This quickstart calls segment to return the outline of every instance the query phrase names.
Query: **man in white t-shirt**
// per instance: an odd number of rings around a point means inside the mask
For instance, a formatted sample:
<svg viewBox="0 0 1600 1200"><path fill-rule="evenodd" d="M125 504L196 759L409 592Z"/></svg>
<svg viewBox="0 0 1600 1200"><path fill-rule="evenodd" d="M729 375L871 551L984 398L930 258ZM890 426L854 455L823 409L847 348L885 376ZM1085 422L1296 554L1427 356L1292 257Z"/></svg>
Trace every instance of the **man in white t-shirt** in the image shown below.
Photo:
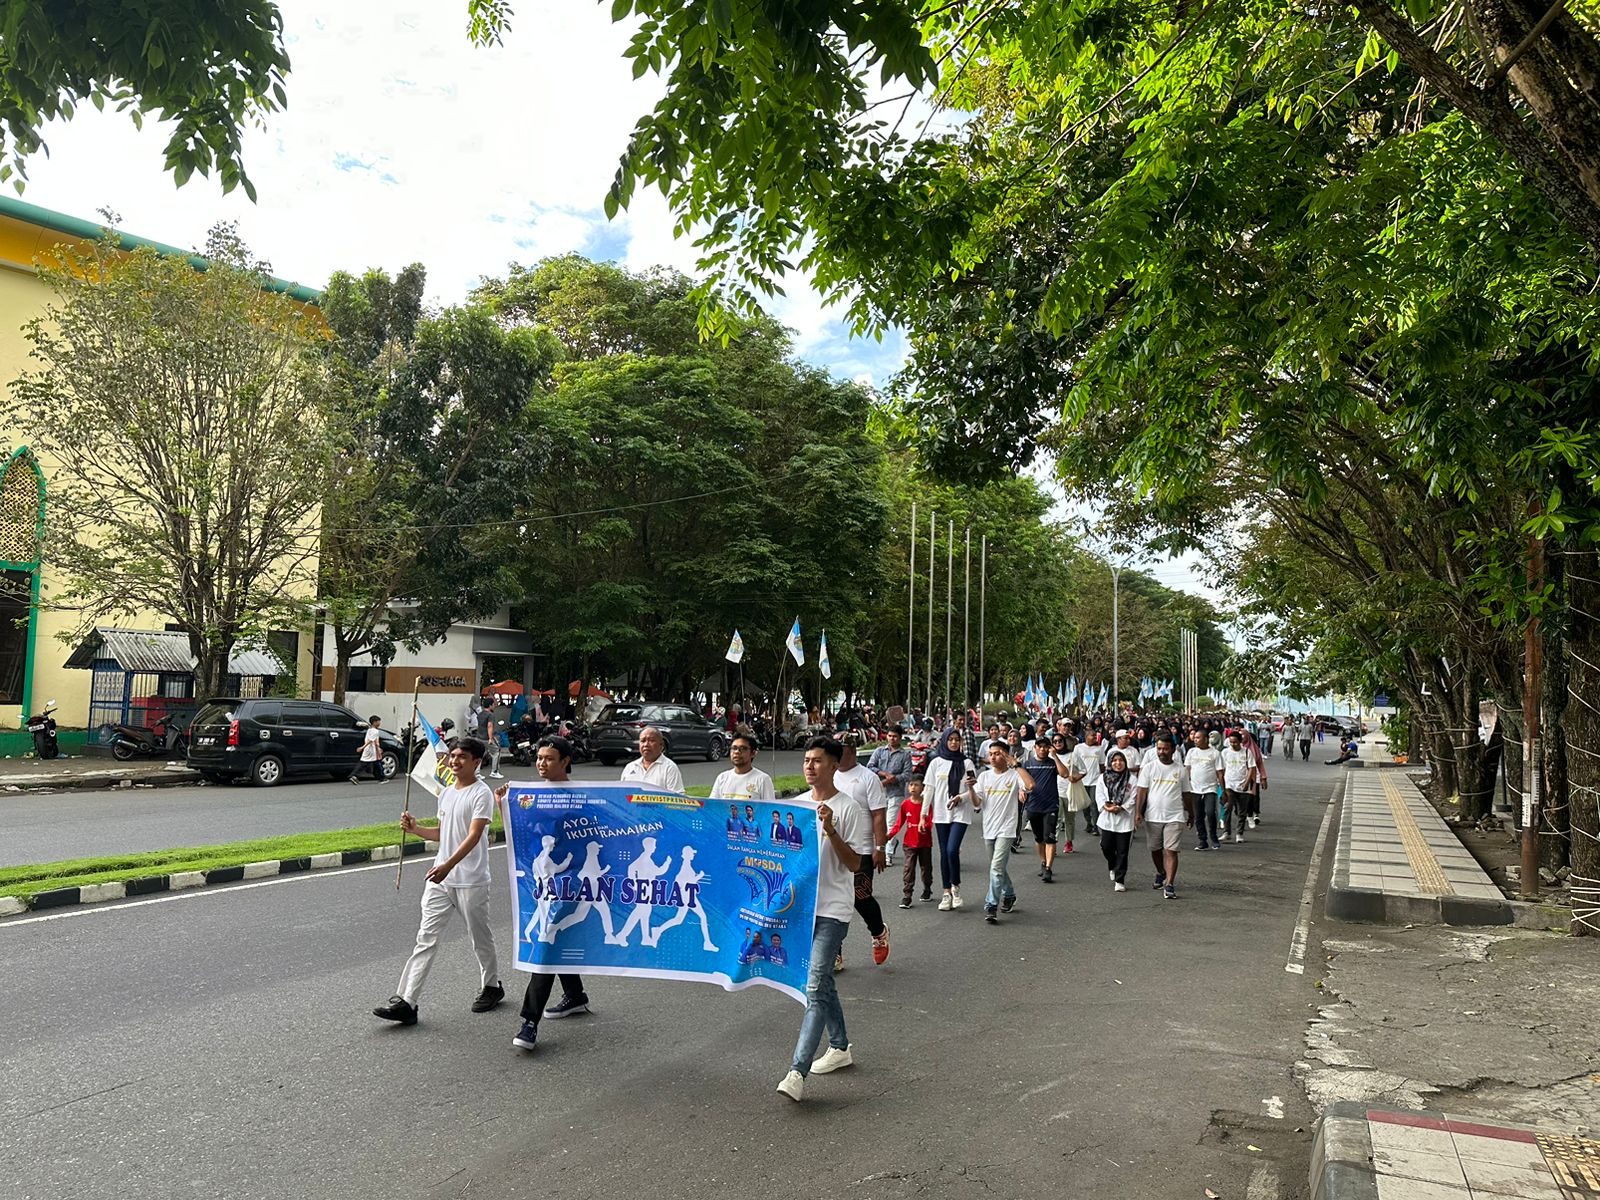
<svg viewBox="0 0 1600 1200"><path fill-rule="evenodd" d="M730 743L729 756L733 768L720 773L712 787L711 798L743 801L770 802L776 800L774 783L770 775L753 766L757 751L754 736L746 734L736 734Z"/></svg>
<svg viewBox="0 0 1600 1200"><path fill-rule="evenodd" d="M826 1074L853 1064L853 1054L831 968L846 936L855 907L855 875L864 856L853 848L870 824L865 808L835 786L834 777L843 755L842 746L832 738L816 736L807 743L802 766L817 813L820 844L816 910L808 973L806 1007L790 1070L776 1089L796 1102L802 1101L806 1077L811 1073ZM813 1063L813 1057L825 1033L829 1043L829 1049Z"/></svg>
<svg viewBox="0 0 1600 1200"><path fill-rule="evenodd" d="M1017 765L1003 742L991 742L988 754L990 765L979 773L974 789L974 806L982 813L983 835L990 857L989 885L984 904L985 921L997 925L999 914L1013 912L1016 902L1016 892L1009 875L1009 864L1012 845L1018 833L1020 805L1025 793L1033 790L1034 782L1028 771Z"/></svg>
<svg viewBox="0 0 1600 1200"><path fill-rule="evenodd" d="M1208 850L1222 843L1217 825L1217 805L1218 789L1222 781L1221 753L1211 748L1204 732L1197 729L1191 733L1191 744L1184 758L1185 790L1198 836L1197 850Z"/></svg>
<svg viewBox="0 0 1600 1200"><path fill-rule="evenodd" d="M462 738L447 756L456 781L438 797L438 827L419 826L409 810L401 815L402 831L439 844L433 867L427 873L421 903L422 917L413 951L402 972L396 994L384 1005L373 1010L375 1016L404 1025L414 1025L418 1018L417 1001L431 966L440 935L454 911L461 911L480 967L481 991L471 1006L473 1012L486 1012L499 1005L505 993L497 972L497 956L489 915L490 876L485 835L494 811L495 799L488 786L476 777L484 755L484 745L476 739Z"/></svg>
<svg viewBox="0 0 1600 1200"><path fill-rule="evenodd" d="M1084 740L1073 747L1067 762L1069 781L1081 782L1090 799L1090 804L1084 811L1088 834L1099 834L1096 822L1098 811L1096 792L1103 771L1104 757L1099 730L1091 728L1086 731ZM1068 802L1064 795L1062 803Z"/></svg>
<svg viewBox="0 0 1600 1200"><path fill-rule="evenodd" d="M1222 769L1227 796L1224 837L1231 833L1234 843L1243 843L1251 790L1255 781L1256 772L1253 756L1243 745L1241 733L1237 728L1229 732L1228 744L1221 752Z"/></svg>
<svg viewBox="0 0 1600 1200"><path fill-rule="evenodd" d="M351 784L359 784L362 770L369 770L375 781L383 782L382 755L380 727L381 721L379 715L372 715L369 720L368 728L365 732L359 756L359 765L350 777Z"/></svg>
<svg viewBox="0 0 1600 1200"><path fill-rule="evenodd" d="M684 783L678 766L664 754L665 740L660 730L646 725L639 733L639 757L625 765L620 776L620 780L643 782L669 791L684 793Z"/></svg>
<svg viewBox="0 0 1600 1200"><path fill-rule="evenodd" d="M842 741L842 761L834 777L835 786L855 799L868 814L868 828L852 843L862 859L855 881L856 911L863 919L872 937L873 962L880 965L887 960L890 949L890 931L883 917L880 905L873 896L873 878L876 869L886 865L887 826L887 796L877 773L859 762L854 746L848 741ZM835 964L836 971L844 968L842 952Z"/></svg>
<svg viewBox="0 0 1600 1200"><path fill-rule="evenodd" d="M1175 888L1182 834L1185 824L1193 824L1193 813L1184 789L1185 780L1183 762L1176 757L1174 740L1170 734L1163 732L1158 737L1151 753L1145 757L1138 783L1135 818L1135 826L1144 823L1156 875L1155 888L1162 889L1166 900L1176 899Z"/></svg>

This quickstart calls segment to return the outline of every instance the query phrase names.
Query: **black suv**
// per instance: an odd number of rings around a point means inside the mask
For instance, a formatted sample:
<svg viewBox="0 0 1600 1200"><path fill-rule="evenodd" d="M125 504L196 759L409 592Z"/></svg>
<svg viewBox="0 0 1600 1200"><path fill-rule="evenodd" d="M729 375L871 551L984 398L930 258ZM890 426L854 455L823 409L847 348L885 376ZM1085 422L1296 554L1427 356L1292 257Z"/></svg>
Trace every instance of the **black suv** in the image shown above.
<svg viewBox="0 0 1600 1200"><path fill-rule="evenodd" d="M666 744L664 754L676 761L691 754L702 755L710 762L725 758L731 738L729 734L687 705L664 702L617 702L604 707L591 731L590 748L603 764L612 766L637 756L639 731L647 725L659 728Z"/></svg>
<svg viewBox="0 0 1600 1200"><path fill-rule="evenodd" d="M187 763L210 782L233 782L246 779L263 786L273 786L291 774L349 777L360 765L360 752L369 723L341 705L321 701L260 698L222 698L210 701L197 712L191 726ZM379 729L383 778L393 778L401 761L401 743L390 731Z"/></svg>

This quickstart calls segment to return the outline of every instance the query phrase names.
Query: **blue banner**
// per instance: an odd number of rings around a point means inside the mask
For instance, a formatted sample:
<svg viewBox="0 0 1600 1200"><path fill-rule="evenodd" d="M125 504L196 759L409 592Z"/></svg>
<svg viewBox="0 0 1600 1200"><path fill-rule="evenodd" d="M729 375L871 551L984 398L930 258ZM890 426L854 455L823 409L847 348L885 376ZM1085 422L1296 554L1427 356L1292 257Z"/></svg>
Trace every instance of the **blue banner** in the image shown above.
<svg viewBox="0 0 1600 1200"><path fill-rule="evenodd" d="M511 784L506 803L518 969L539 973L571 972L702 981L733 990L757 984L771 986L804 1004L816 899L819 841L815 805L807 798L756 805L690 797L637 783Z"/></svg>

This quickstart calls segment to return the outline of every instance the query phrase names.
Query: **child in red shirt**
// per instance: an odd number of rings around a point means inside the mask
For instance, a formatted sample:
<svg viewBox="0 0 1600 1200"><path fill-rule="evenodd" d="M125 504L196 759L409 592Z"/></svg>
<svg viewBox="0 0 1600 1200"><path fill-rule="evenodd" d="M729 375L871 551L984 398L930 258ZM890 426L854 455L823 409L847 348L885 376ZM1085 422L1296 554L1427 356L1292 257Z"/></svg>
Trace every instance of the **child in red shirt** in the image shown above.
<svg viewBox="0 0 1600 1200"><path fill-rule="evenodd" d="M924 780L922 774L914 774L908 782L908 798L902 803L896 823L887 835L890 840L903 832L901 845L904 851L903 882L903 897L899 907L905 909L911 908L917 868L920 863L922 876L921 898L925 901L932 900L931 887L932 855L931 811L925 814L923 799Z"/></svg>

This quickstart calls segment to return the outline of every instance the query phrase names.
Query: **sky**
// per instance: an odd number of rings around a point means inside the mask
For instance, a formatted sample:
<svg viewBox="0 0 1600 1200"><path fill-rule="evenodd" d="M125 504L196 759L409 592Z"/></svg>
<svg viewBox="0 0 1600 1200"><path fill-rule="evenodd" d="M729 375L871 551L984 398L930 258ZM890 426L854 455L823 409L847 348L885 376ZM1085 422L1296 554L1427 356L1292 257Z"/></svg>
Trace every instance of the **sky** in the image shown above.
<svg viewBox="0 0 1600 1200"><path fill-rule="evenodd" d="M502 48L476 48L466 36L465 0L436 0L424 5L347 0L337 6L280 0L291 66L288 109L246 137L245 166L258 191L257 203L197 176L179 190L161 166L166 133L155 121L136 131L128 117L83 106L72 120L47 130L48 155L31 160L25 201L90 220L109 208L126 231L181 246L200 246L216 221L236 221L246 241L280 276L319 288L334 270L398 269L415 260L427 266L430 302L456 303L483 276L503 274L507 265L574 251L639 270L662 264L693 273L697 254L690 241L674 239L672 216L658 191L639 192L629 211L608 222L601 206L633 122L656 102L662 88L652 75L636 81L623 54L629 30L609 21L609 5L573 0L521 0ZM801 278L769 310L794 331L796 355L845 379L882 386L905 359L904 338L859 339ZM1226 602L1193 556L1142 567L1165 584Z"/></svg>

